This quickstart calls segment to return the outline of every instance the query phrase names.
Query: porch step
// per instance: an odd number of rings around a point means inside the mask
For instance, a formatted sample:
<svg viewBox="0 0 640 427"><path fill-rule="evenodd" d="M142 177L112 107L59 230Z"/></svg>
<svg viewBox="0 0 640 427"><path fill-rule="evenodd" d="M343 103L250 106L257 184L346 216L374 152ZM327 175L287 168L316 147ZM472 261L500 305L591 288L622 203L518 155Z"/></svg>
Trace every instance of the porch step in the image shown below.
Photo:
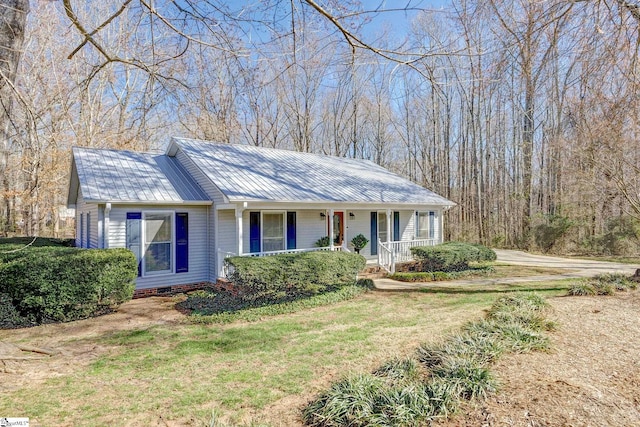
<svg viewBox="0 0 640 427"><path fill-rule="evenodd" d="M388 273L385 269L380 266L376 265L374 266L368 266L366 267L358 273L358 278L363 279L374 279L386 277Z"/></svg>

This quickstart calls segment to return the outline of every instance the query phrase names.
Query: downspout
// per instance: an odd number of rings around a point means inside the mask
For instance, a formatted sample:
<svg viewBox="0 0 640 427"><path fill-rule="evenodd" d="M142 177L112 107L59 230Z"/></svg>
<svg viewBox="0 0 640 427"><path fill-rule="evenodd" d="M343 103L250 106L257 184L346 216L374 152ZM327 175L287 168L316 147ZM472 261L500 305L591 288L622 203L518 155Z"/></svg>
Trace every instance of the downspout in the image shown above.
<svg viewBox="0 0 640 427"><path fill-rule="evenodd" d="M109 217L112 206L110 202L108 202L105 206L104 212L103 229L103 248L107 249L108 247L109 249Z"/></svg>

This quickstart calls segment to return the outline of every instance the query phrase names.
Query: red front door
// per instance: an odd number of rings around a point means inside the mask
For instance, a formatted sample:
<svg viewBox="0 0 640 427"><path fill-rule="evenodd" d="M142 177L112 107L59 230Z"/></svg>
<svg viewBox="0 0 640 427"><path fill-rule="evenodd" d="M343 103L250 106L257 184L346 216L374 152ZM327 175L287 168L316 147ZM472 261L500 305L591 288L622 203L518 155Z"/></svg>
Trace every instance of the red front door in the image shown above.
<svg viewBox="0 0 640 427"><path fill-rule="evenodd" d="M333 230L334 246L340 246L343 244L344 236L344 212L334 212L333 221ZM327 224L328 235L331 237L331 231L329 228L330 224L328 219Z"/></svg>

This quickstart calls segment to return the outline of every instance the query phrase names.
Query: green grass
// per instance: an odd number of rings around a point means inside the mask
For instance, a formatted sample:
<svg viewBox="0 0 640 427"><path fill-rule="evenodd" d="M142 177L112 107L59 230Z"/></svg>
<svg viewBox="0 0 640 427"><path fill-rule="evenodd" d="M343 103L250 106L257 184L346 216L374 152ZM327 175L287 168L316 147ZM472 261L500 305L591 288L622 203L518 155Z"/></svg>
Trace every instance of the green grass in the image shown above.
<svg viewBox="0 0 640 427"><path fill-rule="evenodd" d="M75 348L95 348L97 356L90 359L71 357L72 371L42 382L24 382L15 392L0 394L0 413L21 414L42 425L97 426L122 423L149 425L158 423L160 418L186 424L205 425L215 410L219 421L233 425L250 422L280 425L282 413L274 413L271 407L283 399L299 414L304 404L333 380L347 373L372 372L393 356L402 360L414 352L416 342L435 340L459 329L466 322L480 319L502 290L487 289L484 293L472 292L408 293L368 292L346 300L271 316L239 317L231 323L168 324L80 337L67 337L62 329L58 336L57 345L72 353ZM399 383L394 399L395 403L411 398ZM402 376L403 363L399 362L384 369ZM444 393L446 388L434 383L428 393ZM10 340L12 331L0 331L0 339ZM38 345L37 335L33 339L23 338L22 343ZM72 331L82 327L81 321L67 325Z"/></svg>
<svg viewBox="0 0 640 427"><path fill-rule="evenodd" d="M391 425L406 426L423 425L456 411L463 401L483 399L497 390L498 385L490 370L490 365L504 352L525 352L549 349L549 340L543 333L547 328L546 322L539 320L548 305L541 295L530 293L503 295L495 301L487 312L485 319L467 323L460 333L448 337L438 344L423 344L417 348L417 361L411 358L389 360L370 374L358 374L349 376L333 384L330 388L308 404L303 411L303 419L309 426L347 426Z"/></svg>

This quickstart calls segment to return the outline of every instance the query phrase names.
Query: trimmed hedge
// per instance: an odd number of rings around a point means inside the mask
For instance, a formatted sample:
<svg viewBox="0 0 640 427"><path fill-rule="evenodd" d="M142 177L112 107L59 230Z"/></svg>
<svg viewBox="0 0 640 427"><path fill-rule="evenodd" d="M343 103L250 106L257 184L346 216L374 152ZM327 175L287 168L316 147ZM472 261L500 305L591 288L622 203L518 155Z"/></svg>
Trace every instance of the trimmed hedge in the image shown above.
<svg viewBox="0 0 640 427"><path fill-rule="evenodd" d="M241 291L241 297L246 301L259 300L264 303L280 301L318 294L356 283L356 274L366 266L366 259L358 254L342 252L317 251L292 254L286 254L264 257L231 257L226 260L234 269L229 278Z"/></svg>
<svg viewBox="0 0 640 427"><path fill-rule="evenodd" d="M459 271L469 269L469 262L495 261L496 255L494 251L482 245L459 242L448 242L436 246L416 247L411 248L412 255L421 263L421 271L426 272L449 271Z"/></svg>
<svg viewBox="0 0 640 427"><path fill-rule="evenodd" d="M21 317L28 319L30 323L41 323L76 320L98 314L132 298L137 274L137 262L133 253L125 249L103 249L87 250L72 248L71 247L31 247L15 252L8 253L0 252L0 276L1 292L5 294Z"/></svg>
<svg viewBox="0 0 640 427"><path fill-rule="evenodd" d="M398 272L388 276L390 279L407 282L432 282L454 280L470 277L485 277L495 272L495 268L491 266L487 265L486 266L476 267L469 267L469 270L455 271L445 272L441 271L429 272Z"/></svg>

